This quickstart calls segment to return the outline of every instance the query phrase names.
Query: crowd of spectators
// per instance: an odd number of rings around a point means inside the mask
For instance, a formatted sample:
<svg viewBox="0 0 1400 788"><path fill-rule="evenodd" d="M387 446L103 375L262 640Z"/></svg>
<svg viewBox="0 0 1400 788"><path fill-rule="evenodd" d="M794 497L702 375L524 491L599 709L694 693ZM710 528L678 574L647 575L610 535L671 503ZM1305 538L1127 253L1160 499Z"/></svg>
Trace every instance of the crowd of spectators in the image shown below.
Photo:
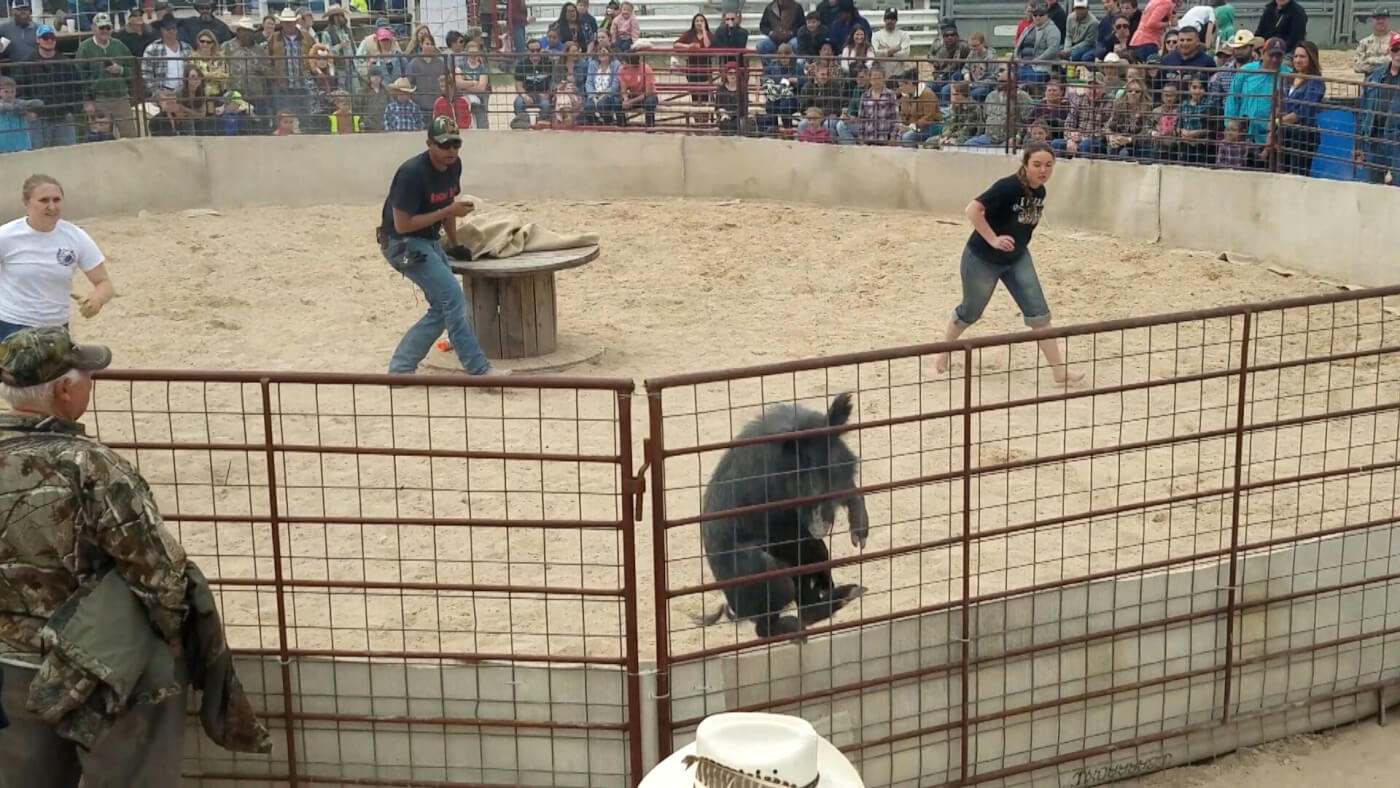
<svg viewBox="0 0 1400 788"><path fill-rule="evenodd" d="M727 5L716 28L700 13L674 41L649 40L632 4L610 0L596 19L587 0L566 2L540 38L523 34L530 17L512 0L503 29L504 57L478 29L448 33L442 47L425 25L403 39L383 17L357 35L340 5L329 6L320 29L312 11L288 7L275 16L226 23L213 13L213 0L194 0L196 15L180 19L162 2L149 17L131 12L120 31L100 12L73 59L57 53L54 28L33 23L26 0L13 0L11 18L0 25L6 44L0 72L0 152L149 134L155 135L353 133L423 129L436 115L451 115L462 129L491 127L492 74L510 73L514 89L503 105L511 127L656 125L663 106L686 124L729 134L786 134L810 142L938 147L1013 145L1040 138L1064 154L1310 172L1319 143L1318 114L1329 105L1316 47L1307 39L1307 14L1295 0L1273 0L1254 30L1237 29L1233 5L1222 0L1191 6L1170 0L1101 0L1065 0L1030 0L1009 52L997 53L980 31L964 37L955 20L940 23L937 43L920 58L894 7L874 27L850 0L818 0L810 11L794 0L770 0L750 33L736 4ZM1359 141L1352 153L1367 180L1389 180L1400 155L1400 35L1389 30L1389 12L1381 7L1372 14L1373 32L1357 45L1353 76L1366 82L1354 107Z"/></svg>

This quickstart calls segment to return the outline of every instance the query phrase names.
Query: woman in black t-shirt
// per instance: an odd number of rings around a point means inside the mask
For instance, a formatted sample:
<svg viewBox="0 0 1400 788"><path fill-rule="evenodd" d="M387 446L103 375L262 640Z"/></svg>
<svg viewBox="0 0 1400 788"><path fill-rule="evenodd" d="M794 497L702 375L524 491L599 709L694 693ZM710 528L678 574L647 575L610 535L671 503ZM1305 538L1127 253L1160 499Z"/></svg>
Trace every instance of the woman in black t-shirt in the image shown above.
<svg viewBox="0 0 1400 788"><path fill-rule="evenodd" d="M956 308L946 331L945 341L955 340L973 323L980 318L999 281L1003 283L1021 310L1026 325L1034 329L1050 325L1050 312L1029 251L1029 243L1042 214L1046 192L1044 186L1052 174L1054 162L1053 150L1045 142L1026 142L1018 172L997 181L968 205L965 211L974 229L964 249L961 262L962 301ZM1068 373L1055 340L1048 338L1038 342L1057 382L1078 381L1083 375ZM949 368L949 354L943 353L936 360L937 371L944 372Z"/></svg>

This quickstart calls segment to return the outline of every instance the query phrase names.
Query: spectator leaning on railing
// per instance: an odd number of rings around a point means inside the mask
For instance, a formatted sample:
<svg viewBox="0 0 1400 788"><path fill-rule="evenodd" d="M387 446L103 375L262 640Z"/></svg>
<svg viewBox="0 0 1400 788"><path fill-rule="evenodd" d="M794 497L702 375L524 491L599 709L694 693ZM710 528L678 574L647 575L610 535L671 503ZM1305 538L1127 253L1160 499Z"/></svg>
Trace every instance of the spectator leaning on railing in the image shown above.
<svg viewBox="0 0 1400 788"><path fill-rule="evenodd" d="M1230 90L1225 102L1224 113L1227 118L1243 118L1248 123L1244 133L1248 141L1257 145L1265 144L1269 137L1274 95L1274 82L1280 73L1292 73L1292 66L1284 61L1286 46L1282 39L1275 37L1266 41L1264 59L1242 66L1232 80Z"/></svg>
<svg viewBox="0 0 1400 788"><path fill-rule="evenodd" d="M1400 169L1400 32L1394 32L1390 34L1388 53L1389 61L1366 78L1358 119L1358 128L1361 144L1355 154L1363 179L1373 183L1400 183L1395 170Z"/></svg>
<svg viewBox="0 0 1400 788"><path fill-rule="evenodd" d="M1382 7L1374 10L1371 16L1372 33L1358 42L1353 62L1353 70L1364 77L1373 74L1378 69L1387 65L1390 61L1389 50L1390 36L1390 11Z"/></svg>
<svg viewBox="0 0 1400 788"><path fill-rule="evenodd" d="M113 26L110 15L98 12L93 18L94 35L78 45L76 56L88 93L93 100L96 110L108 113L112 119L119 138L135 138L137 131L128 84L135 64L134 56L121 41L112 37Z"/></svg>

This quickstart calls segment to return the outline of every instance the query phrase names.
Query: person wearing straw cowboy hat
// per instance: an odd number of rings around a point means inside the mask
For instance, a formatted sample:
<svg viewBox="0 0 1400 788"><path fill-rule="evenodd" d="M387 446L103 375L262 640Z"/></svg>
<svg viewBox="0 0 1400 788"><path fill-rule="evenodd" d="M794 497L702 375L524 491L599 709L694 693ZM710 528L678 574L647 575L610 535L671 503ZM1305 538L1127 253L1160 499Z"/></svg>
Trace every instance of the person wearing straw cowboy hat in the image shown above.
<svg viewBox="0 0 1400 788"><path fill-rule="evenodd" d="M808 721L780 713L714 713L697 726L695 741L666 758L643 778L640 788L766 788L773 785L793 788L864 788L862 778L846 756L827 740L819 736Z"/></svg>
<svg viewBox="0 0 1400 788"><path fill-rule="evenodd" d="M385 87L391 98L385 108L383 122L383 131L421 131L426 127L423 110L415 101L415 85L406 77L400 77Z"/></svg>

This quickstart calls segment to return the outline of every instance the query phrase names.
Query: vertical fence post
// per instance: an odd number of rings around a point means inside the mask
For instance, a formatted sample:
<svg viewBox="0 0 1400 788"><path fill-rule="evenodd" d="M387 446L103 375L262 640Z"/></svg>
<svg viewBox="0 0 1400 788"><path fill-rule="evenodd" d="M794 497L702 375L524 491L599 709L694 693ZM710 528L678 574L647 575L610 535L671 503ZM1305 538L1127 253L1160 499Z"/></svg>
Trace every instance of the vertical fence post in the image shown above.
<svg viewBox="0 0 1400 788"><path fill-rule="evenodd" d="M1020 89L1019 82L1019 68L1016 60L1010 60L1007 65L1007 73L1004 132L1005 131L1004 152L1009 153L1013 150L1013 137L1017 129L1015 119L1019 110L1017 98Z"/></svg>
<svg viewBox="0 0 1400 788"><path fill-rule="evenodd" d="M739 53L737 57L739 77L739 111L738 126L736 132L737 136L750 136L745 132L749 127L749 60L747 51Z"/></svg>
<svg viewBox="0 0 1400 788"><path fill-rule="evenodd" d="M630 392L618 391L616 397L621 485L620 525L623 539L623 582L625 629L625 660L628 719L627 724L629 767L631 775L628 785L637 786L643 777L641 722L641 698L638 620L638 577L637 573L633 465Z"/></svg>
<svg viewBox="0 0 1400 788"><path fill-rule="evenodd" d="M269 378L263 376L260 380L260 386L263 416L265 461L267 466L268 504L268 520L271 532L275 601L278 623L278 659L280 668L283 699L289 785L294 788L299 785L291 688L290 660L287 633L286 610L284 594L285 590L281 564L280 519L277 497L277 481Z"/></svg>
<svg viewBox="0 0 1400 788"><path fill-rule="evenodd" d="M1266 151L1268 158L1268 164L1270 172L1278 172L1280 168L1280 160L1282 156L1282 137L1280 124L1282 95L1282 71L1275 71L1271 83L1271 94L1268 139L1271 143L1270 150Z"/></svg>
<svg viewBox="0 0 1400 788"><path fill-rule="evenodd" d="M1248 379L1250 341L1253 312L1246 311L1243 316L1236 412L1234 466L1232 489L1232 506L1227 595L1223 702L1221 724L1229 722L1232 693L1232 673L1234 665L1234 644L1235 614L1239 599L1238 588L1238 556L1243 458L1245 407Z"/></svg>
<svg viewBox="0 0 1400 788"><path fill-rule="evenodd" d="M969 723L970 645L970 607L971 499L972 416L971 405L972 383L972 347L966 347L963 352L964 362L962 415L963 419L962 506L962 594L961 617L960 697L960 785L968 784L970 772L968 761L970 729Z"/></svg>
<svg viewBox="0 0 1400 788"><path fill-rule="evenodd" d="M648 389L648 415L651 440L648 460L652 477L652 529L656 659L656 703L658 737L657 748L658 760L662 760L673 751L672 716L669 652L669 608L666 548L666 530L664 433L661 392Z"/></svg>

